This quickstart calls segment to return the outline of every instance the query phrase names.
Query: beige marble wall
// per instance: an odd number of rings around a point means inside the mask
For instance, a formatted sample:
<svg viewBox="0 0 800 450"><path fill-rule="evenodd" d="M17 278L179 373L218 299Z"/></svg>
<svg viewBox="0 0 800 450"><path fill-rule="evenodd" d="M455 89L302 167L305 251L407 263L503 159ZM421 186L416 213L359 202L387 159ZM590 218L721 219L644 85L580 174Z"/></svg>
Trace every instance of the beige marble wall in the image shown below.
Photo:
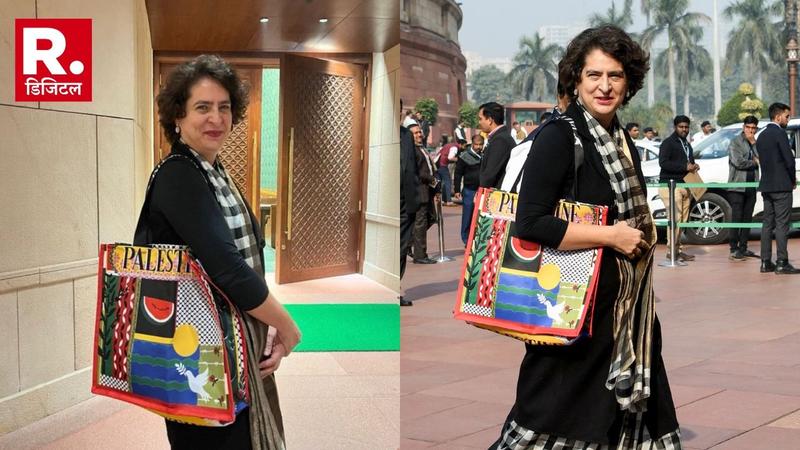
<svg viewBox="0 0 800 450"><path fill-rule="evenodd" d="M399 73L400 47L398 45L383 53L373 55L371 102L370 113L368 186L367 191L365 252L364 275L394 290L399 290L399 99L398 79Z"/></svg>
<svg viewBox="0 0 800 450"><path fill-rule="evenodd" d="M16 17L91 17L93 21L93 101L89 103L14 103L13 98L13 58L0 58L0 155L7 170L0 179L0 230L0 299L0 371L0 435L89 398L88 368L91 364L96 294L97 247L100 242L131 241L151 164L152 142L152 49L144 0L121 0L113 2L98 0L0 0L0 52L13 56L13 22Z"/></svg>

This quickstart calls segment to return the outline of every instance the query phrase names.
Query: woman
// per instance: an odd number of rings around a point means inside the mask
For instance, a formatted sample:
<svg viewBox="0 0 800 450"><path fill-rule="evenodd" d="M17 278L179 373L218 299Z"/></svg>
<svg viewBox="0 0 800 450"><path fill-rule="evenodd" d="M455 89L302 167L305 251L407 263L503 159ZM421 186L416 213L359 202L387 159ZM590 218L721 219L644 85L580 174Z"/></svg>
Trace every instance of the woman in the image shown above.
<svg viewBox="0 0 800 450"><path fill-rule="evenodd" d="M680 449L680 433L662 359L660 325L655 317L652 275L655 229L646 200L645 185L634 143L620 125L615 113L641 88L649 65L647 53L618 27L607 26L585 30L570 43L559 66L559 78L572 98L565 115L574 122L584 155L575 177L575 133L566 118L552 121L539 133L524 167L525 174L518 195L517 225L518 237L563 250L604 247L593 315L593 335L568 346L528 346L520 369L516 401L496 447L500 449ZM609 226L568 223L553 216L555 206L573 187L577 182L576 201L609 206Z"/></svg>
<svg viewBox="0 0 800 450"><path fill-rule="evenodd" d="M171 73L158 97L159 121L172 147L171 154L183 156L170 158L157 169L149 193L149 202L142 212L137 226L135 244L140 245L156 243L188 245L216 285L243 311L248 355L253 355L248 362L250 393L250 406L238 414L234 423L226 427L203 427L166 421L167 433L172 448L284 449L282 421L273 373L278 367L282 358L290 353L300 339L300 333L287 311L269 293L265 283L262 251L264 244L260 228L251 210L217 158L234 124L243 118L247 104L247 92L234 70L220 57L203 55L178 67ZM276 328L277 334L270 348L266 347L268 326Z"/></svg>

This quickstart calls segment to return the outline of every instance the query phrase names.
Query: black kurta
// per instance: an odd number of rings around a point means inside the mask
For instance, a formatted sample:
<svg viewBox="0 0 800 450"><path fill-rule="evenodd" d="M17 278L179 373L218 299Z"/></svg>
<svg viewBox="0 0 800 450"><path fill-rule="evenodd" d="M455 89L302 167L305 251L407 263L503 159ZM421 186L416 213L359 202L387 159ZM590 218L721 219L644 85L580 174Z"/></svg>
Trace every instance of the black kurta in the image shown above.
<svg viewBox="0 0 800 450"><path fill-rule="evenodd" d="M540 346L526 345L526 353L520 368L516 402L512 416L520 425L537 432L603 444L615 444L618 440L622 415L613 392L605 387L610 365L613 345L613 310L619 287L619 273L614 257L614 249L606 247L603 252L594 311L593 336L582 339L570 346ZM574 167L574 138L570 125L563 120L543 129L537 138L524 167L524 175L519 194L516 228L519 237L557 248L566 233L567 223L553 216L556 204L572 186ZM573 104L565 113L574 119L584 150L584 161L578 170L577 201L609 206L609 224L617 215L610 181L580 109ZM651 394L645 419L651 436L655 438L674 431L678 426L661 353L661 330L657 317L654 325L651 376ZM645 185L637 152L633 151L634 165L641 184ZM636 149L627 133L628 148Z"/></svg>

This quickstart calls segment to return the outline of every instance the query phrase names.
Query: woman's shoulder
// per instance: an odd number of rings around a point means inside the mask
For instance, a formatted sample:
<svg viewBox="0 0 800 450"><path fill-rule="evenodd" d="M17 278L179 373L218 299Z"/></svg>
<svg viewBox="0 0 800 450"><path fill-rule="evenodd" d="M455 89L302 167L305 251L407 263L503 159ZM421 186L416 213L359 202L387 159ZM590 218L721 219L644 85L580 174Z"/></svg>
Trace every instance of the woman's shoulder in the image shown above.
<svg viewBox="0 0 800 450"><path fill-rule="evenodd" d="M533 148L537 150L543 149L546 151L549 149L560 149L564 147L574 148L574 134L572 127L566 119L560 119L551 121L541 126L543 127L539 132L534 142Z"/></svg>
<svg viewBox="0 0 800 450"><path fill-rule="evenodd" d="M199 189L209 189L209 182L198 162L194 160L189 156L180 154L173 153L164 158L159 164L155 170L152 182L154 191L159 192L161 188L173 190L190 190L195 191Z"/></svg>

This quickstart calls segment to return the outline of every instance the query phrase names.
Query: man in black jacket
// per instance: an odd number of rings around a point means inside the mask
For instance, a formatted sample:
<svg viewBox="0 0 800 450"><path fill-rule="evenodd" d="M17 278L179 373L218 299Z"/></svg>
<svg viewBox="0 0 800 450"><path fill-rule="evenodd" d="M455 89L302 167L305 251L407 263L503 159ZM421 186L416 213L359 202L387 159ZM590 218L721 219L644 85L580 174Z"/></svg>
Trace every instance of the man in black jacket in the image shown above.
<svg viewBox="0 0 800 450"><path fill-rule="evenodd" d="M420 127L422 134L422 143L419 145L425 148L428 144L428 140L430 132L430 123L424 117L421 111L416 111L415 116L416 120Z"/></svg>
<svg viewBox="0 0 800 450"><path fill-rule="evenodd" d="M511 151L516 144L504 122L504 107L496 102L490 102L481 105L478 112L479 128L488 134L481 163L479 183L481 187L500 188L505 172L505 167L509 160Z"/></svg>
<svg viewBox="0 0 800 450"><path fill-rule="evenodd" d="M456 163L454 178L454 195L456 199L462 198L461 239L466 246L468 237L470 224L474 207L474 197L479 186L479 178L483 147L484 141L482 135L478 134L472 137L472 144L464 151L460 154ZM462 187L462 178L463 180L463 190Z"/></svg>
<svg viewBox="0 0 800 450"><path fill-rule="evenodd" d="M792 192L796 187L795 158L791 151L788 138L784 129L788 124L790 107L781 103L773 103L768 110L771 121L762 132L756 141L761 169L761 178L758 189L762 194L764 204L763 221L761 236L761 254L762 262L760 270L763 273L773 271L777 274L798 274L800 270L793 267L788 261L787 240L792 202ZM771 260L772 248L772 234L774 230L777 250L777 260L774 265Z"/></svg>
<svg viewBox="0 0 800 450"><path fill-rule="evenodd" d="M411 132L405 127L401 125L400 130L400 246L400 277L402 281L406 266L408 249L411 243L413 226L418 208L417 198L417 188L419 181L417 174L414 142ZM413 302L401 295L400 300L400 306L411 306Z"/></svg>
<svg viewBox="0 0 800 450"><path fill-rule="evenodd" d="M695 163L692 146L687 140L691 120L686 115L677 115L673 121L675 131L661 143L659 152L660 178L660 183L668 183L669 179L680 183L688 173L698 171L700 166ZM676 223L687 222L691 200L691 195L688 189L679 187L675 189ZM694 256L683 252L680 242L680 230L676 234L675 248L677 252L676 259L683 261L694 261ZM669 216L669 188L659 188L659 193ZM668 251L667 258L670 258L669 251L672 237L668 232Z"/></svg>
<svg viewBox="0 0 800 450"><path fill-rule="evenodd" d="M435 194L434 190L438 180L433 176L436 172L433 163L423 145L423 137L421 127L413 123L409 128L414 139L415 167L419 182L416 186L418 209L415 215L415 220L413 228L413 263L418 264L435 264L436 262L427 255L427 231L430 225L433 206L432 202Z"/></svg>

